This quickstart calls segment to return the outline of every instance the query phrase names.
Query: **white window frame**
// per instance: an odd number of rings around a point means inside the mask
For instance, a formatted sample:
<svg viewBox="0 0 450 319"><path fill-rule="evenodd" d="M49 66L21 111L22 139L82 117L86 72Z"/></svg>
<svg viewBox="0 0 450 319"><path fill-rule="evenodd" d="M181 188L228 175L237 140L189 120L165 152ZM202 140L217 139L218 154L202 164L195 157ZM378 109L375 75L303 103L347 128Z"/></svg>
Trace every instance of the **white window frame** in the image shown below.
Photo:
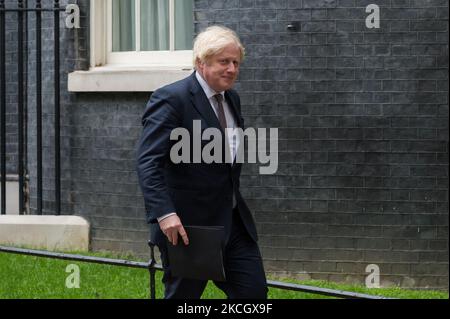
<svg viewBox="0 0 450 319"><path fill-rule="evenodd" d="M174 16L174 0L167 0L169 3L169 42L170 46L169 50L153 51L140 51L140 0L135 0L135 19L136 51L118 52L112 52L112 0L106 0L106 10L107 14L106 29L106 43L107 47L106 56L107 63L112 65L117 64L129 64L171 66L192 67L192 50L174 50L175 25Z"/></svg>
<svg viewBox="0 0 450 319"><path fill-rule="evenodd" d="M106 0L95 0L90 2L90 54L90 64L91 68L93 68L106 65L106 53L107 49L106 42L106 31L107 27L106 22Z"/></svg>
<svg viewBox="0 0 450 319"><path fill-rule="evenodd" d="M153 91L162 86L184 78L193 72L192 50L168 51L128 52L112 52L112 41L107 41L111 34L110 28L112 16L107 10L112 10L111 0L90 0L90 71L75 71L68 74L68 91L73 92L131 91L135 92L142 91Z"/></svg>

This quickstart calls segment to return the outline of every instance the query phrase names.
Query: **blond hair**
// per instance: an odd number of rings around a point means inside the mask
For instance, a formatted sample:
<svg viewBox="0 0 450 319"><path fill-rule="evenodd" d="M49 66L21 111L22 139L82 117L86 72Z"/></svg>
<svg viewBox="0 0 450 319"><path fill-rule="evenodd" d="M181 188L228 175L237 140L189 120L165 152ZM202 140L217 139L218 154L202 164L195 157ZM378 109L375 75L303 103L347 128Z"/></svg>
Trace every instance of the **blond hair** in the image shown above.
<svg viewBox="0 0 450 319"><path fill-rule="evenodd" d="M210 26L200 33L199 33L195 39L193 47L193 62L195 67L198 62L207 62L213 56L219 53L223 50L230 44L235 44L240 51L241 62L244 58L245 50L236 33L232 30L226 27L217 25L215 26Z"/></svg>

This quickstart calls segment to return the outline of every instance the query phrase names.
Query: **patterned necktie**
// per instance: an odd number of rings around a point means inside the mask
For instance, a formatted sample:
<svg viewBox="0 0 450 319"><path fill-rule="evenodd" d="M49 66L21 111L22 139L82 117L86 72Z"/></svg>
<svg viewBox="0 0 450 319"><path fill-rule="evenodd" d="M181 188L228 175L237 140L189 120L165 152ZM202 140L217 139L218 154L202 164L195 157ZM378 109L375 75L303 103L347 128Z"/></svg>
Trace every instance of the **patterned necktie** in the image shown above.
<svg viewBox="0 0 450 319"><path fill-rule="evenodd" d="M224 97L220 94L219 94L214 95L214 96L218 103L218 110L217 108L218 113L218 117L220 124L224 131L226 130L227 124L223 106L222 102L223 98Z"/></svg>

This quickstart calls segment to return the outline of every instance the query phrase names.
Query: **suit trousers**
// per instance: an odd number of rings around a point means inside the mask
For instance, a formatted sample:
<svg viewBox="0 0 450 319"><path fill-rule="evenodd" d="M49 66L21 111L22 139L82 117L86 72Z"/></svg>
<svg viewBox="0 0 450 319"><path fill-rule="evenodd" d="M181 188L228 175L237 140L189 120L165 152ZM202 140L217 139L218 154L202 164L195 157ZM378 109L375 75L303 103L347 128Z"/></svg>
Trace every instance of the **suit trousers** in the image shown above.
<svg viewBox="0 0 450 319"><path fill-rule="evenodd" d="M224 250L224 265L226 278L225 282L214 281L215 285L225 293L229 299L266 299L268 290L261 256L259 248L257 244L249 235L241 219L238 211L234 208L233 213L232 225L229 238ZM165 286L165 299L199 299L201 296L207 284L207 280L198 280L175 277L171 275L167 255L167 248L164 246L159 247L164 270L163 282Z"/></svg>

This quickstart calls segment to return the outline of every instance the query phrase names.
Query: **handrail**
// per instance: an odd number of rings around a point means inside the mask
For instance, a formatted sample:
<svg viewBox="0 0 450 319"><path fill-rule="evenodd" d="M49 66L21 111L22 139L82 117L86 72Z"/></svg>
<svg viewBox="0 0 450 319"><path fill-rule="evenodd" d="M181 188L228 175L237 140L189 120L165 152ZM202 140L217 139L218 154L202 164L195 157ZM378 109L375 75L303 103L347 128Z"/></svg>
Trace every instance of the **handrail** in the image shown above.
<svg viewBox="0 0 450 319"><path fill-rule="evenodd" d="M154 246L150 244L151 250L151 258L148 263L144 262L133 261L81 255L75 254L70 254L30 249L0 246L0 252L26 255L58 259L111 265L145 269L149 270L150 274L150 298L155 300L155 270L162 271L163 267L155 262L154 255ZM267 285L273 288L287 290L298 291L341 298L364 299L393 299L386 297L366 294L318 287L268 280Z"/></svg>

